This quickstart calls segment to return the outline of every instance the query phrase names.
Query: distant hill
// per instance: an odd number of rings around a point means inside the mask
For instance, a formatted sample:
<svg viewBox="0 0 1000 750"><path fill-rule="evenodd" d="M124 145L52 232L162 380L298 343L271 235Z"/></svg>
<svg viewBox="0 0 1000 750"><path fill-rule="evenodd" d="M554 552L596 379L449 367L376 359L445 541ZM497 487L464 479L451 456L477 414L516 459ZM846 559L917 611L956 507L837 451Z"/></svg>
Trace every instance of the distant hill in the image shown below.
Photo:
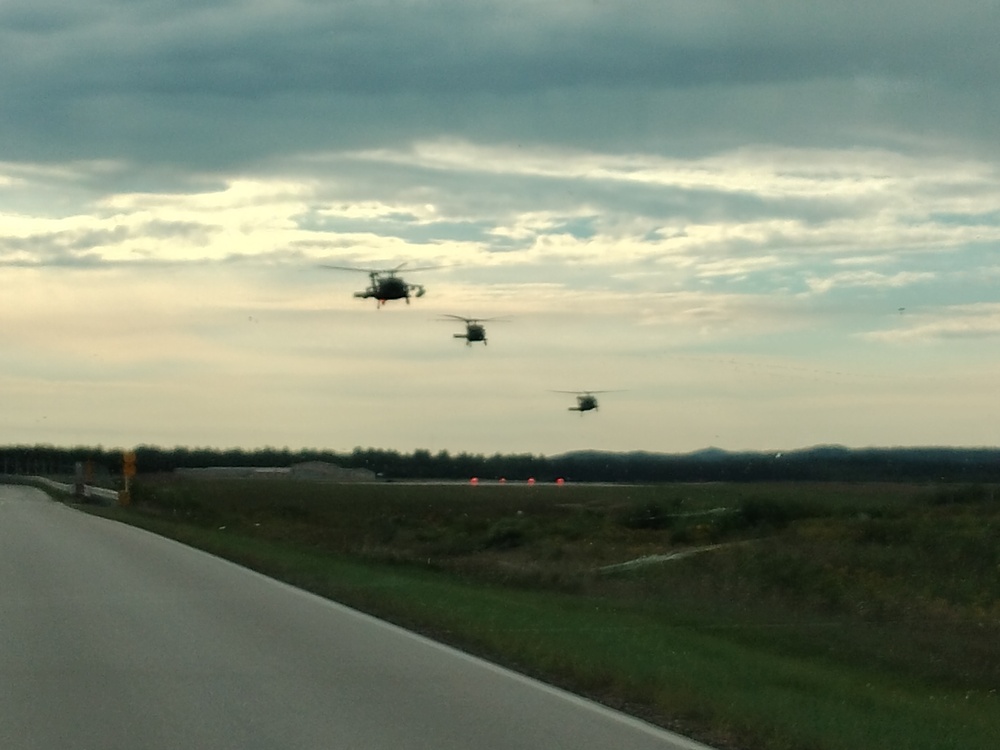
<svg viewBox="0 0 1000 750"><path fill-rule="evenodd" d="M839 445L820 445L802 449L730 452L714 446L684 454L582 450L551 456L524 454L490 455L419 450L406 454L391 450L358 447L349 453L315 450L262 449L258 450L136 447L138 474L210 469L234 474L271 475L284 473L288 476L331 481L375 481L393 479L495 479L551 481L561 478L570 481L631 482L783 481L882 481L1000 483L1000 448L924 447L851 448ZM122 470L122 451L97 447L0 446L0 474L72 477L79 471L85 476L119 477Z"/></svg>
<svg viewBox="0 0 1000 750"><path fill-rule="evenodd" d="M576 451L548 458L554 470L569 478L584 480L633 481L755 481L759 480L874 481L952 481L991 482L1000 481L1000 449L935 447L854 449L838 445L822 445L793 451L731 452L712 447L686 454L670 454L643 452L626 452Z"/></svg>

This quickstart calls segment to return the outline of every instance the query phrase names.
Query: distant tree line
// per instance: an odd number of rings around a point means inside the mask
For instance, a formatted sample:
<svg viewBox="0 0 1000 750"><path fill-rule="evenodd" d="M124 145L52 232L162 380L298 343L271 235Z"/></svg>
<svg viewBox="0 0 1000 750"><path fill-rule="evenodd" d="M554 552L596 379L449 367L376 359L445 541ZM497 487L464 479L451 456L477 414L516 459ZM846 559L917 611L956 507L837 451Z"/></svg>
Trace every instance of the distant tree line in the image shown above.
<svg viewBox="0 0 1000 750"><path fill-rule="evenodd" d="M120 473L122 464L122 451L80 446L67 448L44 445L18 445L12 446L0 447L0 468L5 475L18 475L61 476L70 477L74 475L76 464L89 465L91 470L105 475L114 471Z"/></svg>
<svg viewBox="0 0 1000 750"><path fill-rule="evenodd" d="M298 450L263 448L255 450L141 446L135 449L138 473L169 472L179 468L230 467L285 467L312 461L328 462L346 468L365 468L385 479L466 479L470 478L551 481L561 477L568 481L647 482L688 481L881 481L1000 482L1000 448L889 448L851 449L833 446L778 453L749 452L733 453L713 449L689 454L583 451L550 457L528 454L484 454L437 452L419 449L409 453L373 448L356 448L348 453L312 449ZM4 474L34 474L48 476L71 476L79 463L95 476L120 475L122 466L122 450L97 447L60 447L39 445L0 447L0 465Z"/></svg>

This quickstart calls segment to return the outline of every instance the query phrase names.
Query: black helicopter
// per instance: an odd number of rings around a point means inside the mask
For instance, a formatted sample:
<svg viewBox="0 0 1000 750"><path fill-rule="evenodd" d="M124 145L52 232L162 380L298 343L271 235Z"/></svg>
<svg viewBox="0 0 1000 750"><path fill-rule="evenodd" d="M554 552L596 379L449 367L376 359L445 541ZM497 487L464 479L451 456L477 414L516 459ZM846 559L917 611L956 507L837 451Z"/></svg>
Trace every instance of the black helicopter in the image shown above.
<svg viewBox="0 0 1000 750"><path fill-rule="evenodd" d="M407 264L405 262L391 269L365 269L346 266L326 265L322 267L337 270L345 270L365 273L369 275L371 283L367 289L361 292L355 292L354 297L366 299L375 298L380 309L388 300L404 299L409 305L411 295L419 298L424 296L425 288L418 284L409 284L396 274ZM411 271L429 270L440 266L407 269Z"/></svg>
<svg viewBox="0 0 1000 750"><path fill-rule="evenodd" d="M571 411L578 411L582 414L587 411L598 410L598 401L594 394L601 393L605 393L610 391L586 391L582 392L576 391L553 391L559 393L567 393L576 395L577 401L577 406L567 408Z"/></svg>
<svg viewBox="0 0 1000 750"><path fill-rule="evenodd" d="M480 319L463 317L458 315L446 314L442 318L463 321L466 325L466 331L464 334L458 333L454 334L455 338L465 338L467 347L474 342L481 342L487 346L486 330L482 323L493 321L503 321L503 318L486 318Z"/></svg>

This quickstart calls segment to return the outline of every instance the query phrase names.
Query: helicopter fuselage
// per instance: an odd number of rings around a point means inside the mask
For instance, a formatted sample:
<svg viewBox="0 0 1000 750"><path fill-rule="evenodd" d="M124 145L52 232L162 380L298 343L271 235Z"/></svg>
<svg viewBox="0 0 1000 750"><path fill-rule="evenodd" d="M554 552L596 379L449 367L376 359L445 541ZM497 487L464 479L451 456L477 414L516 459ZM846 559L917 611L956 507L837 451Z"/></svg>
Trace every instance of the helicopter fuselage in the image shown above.
<svg viewBox="0 0 1000 750"><path fill-rule="evenodd" d="M577 397L578 404L574 407L568 407L570 408L567 410L583 412L598 409L597 399L591 395L582 395Z"/></svg>
<svg viewBox="0 0 1000 750"><path fill-rule="evenodd" d="M355 292L354 296L358 298L373 298L377 300L380 306L391 300L405 299L408 305L412 293L419 297L423 295L424 291L423 287L419 285L412 285L395 276L377 278L373 277L372 285L362 292Z"/></svg>
<svg viewBox="0 0 1000 750"><path fill-rule="evenodd" d="M425 288L418 284L409 284L396 275L405 264L405 262L391 269L365 269L348 266L330 265L325 264L321 267L337 270L352 271L367 273L370 279L370 286L363 291L353 293L353 297L365 299L374 298L380 307L390 300L405 299L408 305L411 296L422 297L425 293ZM425 267L421 269L409 269L412 270L426 270L430 267Z"/></svg>
<svg viewBox="0 0 1000 750"><path fill-rule="evenodd" d="M502 318L469 318L457 315L447 314L442 319L462 321L466 327L465 333L457 333L453 334L454 338L465 339L468 346L474 342L482 342L485 346L487 343L487 338L484 323L494 320L505 320Z"/></svg>
<svg viewBox="0 0 1000 750"><path fill-rule="evenodd" d="M471 344L473 342L482 342L486 345L486 335L484 326L477 323L468 323L466 333L462 334L454 334L454 338L466 338L467 344Z"/></svg>

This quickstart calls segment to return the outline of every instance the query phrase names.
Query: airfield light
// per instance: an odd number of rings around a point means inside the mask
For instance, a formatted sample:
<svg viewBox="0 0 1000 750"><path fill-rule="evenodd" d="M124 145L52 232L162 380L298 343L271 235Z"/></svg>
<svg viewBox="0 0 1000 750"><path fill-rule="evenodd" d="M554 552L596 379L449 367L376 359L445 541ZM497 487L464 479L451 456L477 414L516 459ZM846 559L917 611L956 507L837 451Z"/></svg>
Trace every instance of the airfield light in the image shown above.
<svg viewBox="0 0 1000 750"><path fill-rule="evenodd" d="M478 477L473 477L470 479L470 483L473 487L474 486L478 485L479 480Z"/></svg>
<svg viewBox="0 0 1000 750"><path fill-rule="evenodd" d="M556 484L560 486L564 485L565 481L564 478L560 477L556 480Z"/></svg>

